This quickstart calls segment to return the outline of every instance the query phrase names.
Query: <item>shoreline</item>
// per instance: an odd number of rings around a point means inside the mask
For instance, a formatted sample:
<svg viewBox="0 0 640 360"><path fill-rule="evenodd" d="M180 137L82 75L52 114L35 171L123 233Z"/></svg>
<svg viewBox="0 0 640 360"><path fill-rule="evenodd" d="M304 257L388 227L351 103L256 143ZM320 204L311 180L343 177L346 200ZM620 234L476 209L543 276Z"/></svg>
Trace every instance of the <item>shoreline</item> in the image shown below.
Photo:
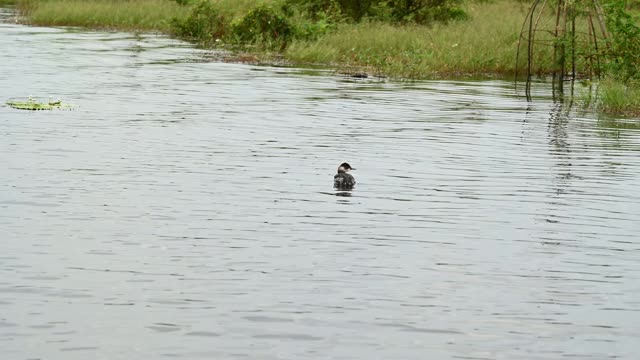
<svg viewBox="0 0 640 360"><path fill-rule="evenodd" d="M71 26L98 31L124 31L160 34L187 41L198 47L209 50L219 49L226 54L219 57L220 61L262 65L322 68L353 77L377 77L405 81L423 80L488 79L515 80L516 66L517 45L523 20L528 8L526 4L510 0L500 0L488 3L470 2L464 3L470 19L429 25L401 25L377 22L341 23L331 30L310 38L294 38L278 50L258 44L232 44L228 38L219 38L205 31L206 38L180 36L175 28L178 22L191 26L188 21L196 5L180 5L170 0L142 0L135 2L118 2L99 0L0 0L0 5L13 4L22 24L40 26ZM599 101L588 105L596 111L627 116L640 116L640 91L635 87L613 81L601 81L598 89ZM552 73L552 47L538 46L533 71L535 81L542 81ZM221 0L210 3L221 7L221 18L230 24L247 10L237 3L233 5ZM504 14L498 21L495 13Z"/></svg>
<svg viewBox="0 0 640 360"><path fill-rule="evenodd" d="M105 1L93 0L82 2L75 0L13 0L22 16L21 23L28 25L47 26L76 26L92 30L158 33L189 41L196 46L208 49L220 48L232 52L231 58L253 59L255 63L279 63L284 62L288 65L319 66L348 71L352 69L372 75L411 80L457 77L496 78L512 78L515 71L515 46L517 42L517 34L526 10L520 3L508 0L500 0L494 3L471 3L467 5L470 19L450 22L446 24L435 23L429 26L421 25L397 25L377 22L336 25L335 29L311 38L293 39L283 49L275 50L249 44L226 47L227 39L222 39L223 47L216 46L221 39L209 40L180 36L170 24L175 19L186 19L192 9L188 6L180 6L169 0L142 0L133 5L127 2L113 2L107 6ZM541 56L536 72L545 75L551 73L548 56L551 52L545 51ZM514 12L508 22L490 23L494 13L507 11ZM230 13L239 12L243 9L224 9ZM155 13L147 13L152 8L156 9Z"/></svg>

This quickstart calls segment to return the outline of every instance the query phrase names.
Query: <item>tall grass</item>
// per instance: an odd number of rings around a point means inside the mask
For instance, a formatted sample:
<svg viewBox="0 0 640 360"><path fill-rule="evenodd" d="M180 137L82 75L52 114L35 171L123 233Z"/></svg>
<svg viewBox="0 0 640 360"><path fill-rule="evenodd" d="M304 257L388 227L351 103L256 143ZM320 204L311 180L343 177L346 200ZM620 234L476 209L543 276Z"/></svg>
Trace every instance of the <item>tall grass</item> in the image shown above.
<svg viewBox="0 0 640 360"><path fill-rule="evenodd" d="M110 28L114 29L171 32L171 18L176 17L185 17L189 12L189 8L167 0L137 0L133 1L127 0L19 0L19 7L27 17L27 21L31 24L49 26L79 26L93 28Z"/></svg>
<svg viewBox="0 0 640 360"><path fill-rule="evenodd" d="M437 24L431 27L413 25L409 26L400 26L384 23L343 24L338 30L315 41L297 41L291 44L286 51L286 57L295 62L302 62L363 67L372 72L403 78L425 78L441 75L447 76L463 74L513 74L515 67L516 50L518 38L528 5L519 2L507 1L499 1L491 3L470 3L466 7L471 19L447 24ZM552 67L552 46L543 46L536 54L536 72L549 72Z"/></svg>
<svg viewBox="0 0 640 360"><path fill-rule="evenodd" d="M624 84L618 81L606 79L599 82L596 94L595 109L603 113L618 114L623 114L631 116L640 116L640 85L633 83Z"/></svg>

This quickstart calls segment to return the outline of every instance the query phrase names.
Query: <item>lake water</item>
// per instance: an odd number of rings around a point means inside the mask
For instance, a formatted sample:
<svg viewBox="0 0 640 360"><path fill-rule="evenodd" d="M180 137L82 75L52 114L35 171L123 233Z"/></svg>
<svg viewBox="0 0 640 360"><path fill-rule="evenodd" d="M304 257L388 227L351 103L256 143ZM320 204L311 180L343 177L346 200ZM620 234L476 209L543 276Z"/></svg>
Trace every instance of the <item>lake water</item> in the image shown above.
<svg viewBox="0 0 640 360"><path fill-rule="evenodd" d="M449 81L395 82L376 79L354 80L325 71L267 67L209 61L210 54L174 40L155 36L18 26L4 10L0 27L0 164L0 345L3 359L487 359L637 359L640 328L640 129L621 120L600 120L553 102L548 84L535 85L534 102L528 102L506 81ZM32 95L45 99L49 94L79 106L73 111L29 112L4 107L5 100ZM351 192L335 192L331 186L336 167L347 160L359 185Z"/></svg>

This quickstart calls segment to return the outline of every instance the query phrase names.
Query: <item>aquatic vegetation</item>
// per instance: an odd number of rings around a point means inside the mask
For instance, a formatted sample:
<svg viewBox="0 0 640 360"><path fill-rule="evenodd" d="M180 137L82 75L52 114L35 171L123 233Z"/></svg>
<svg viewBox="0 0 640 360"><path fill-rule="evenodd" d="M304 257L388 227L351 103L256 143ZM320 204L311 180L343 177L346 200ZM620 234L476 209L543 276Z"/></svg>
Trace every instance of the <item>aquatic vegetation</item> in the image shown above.
<svg viewBox="0 0 640 360"><path fill-rule="evenodd" d="M613 114L622 114L630 116L636 116L640 115L640 84L633 82L625 83L609 78L599 82L593 103L594 108L598 111Z"/></svg>
<svg viewBox="0 0 640 360"><path fill-rule="evenodd" d="M21 110L69 110L75 108L75 106L70 104L64 103L59 99L55 100L50 99L45 102L41 102L31 96L25 101L15 100L10 100L6 102L7 105L13 108Z"/></svg>

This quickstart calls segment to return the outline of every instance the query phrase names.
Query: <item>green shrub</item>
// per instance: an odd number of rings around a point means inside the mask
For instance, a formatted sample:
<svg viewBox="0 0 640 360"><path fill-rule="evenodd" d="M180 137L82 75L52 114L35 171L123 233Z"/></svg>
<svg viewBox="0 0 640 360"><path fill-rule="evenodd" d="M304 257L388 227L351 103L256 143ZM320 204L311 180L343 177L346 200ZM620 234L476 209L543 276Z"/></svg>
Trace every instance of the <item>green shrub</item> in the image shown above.
<svg viewBox="0 0 640 360"><path fill-rule="evenodd" d="M313 21L304 21L298 24L296 28L296 38L307 40L317 40L322 36L336 30L337 27L335 22L328 18L323 18Z"/></svg>
<svg viewBox="0 0 640 360"><path fill-rule="evenodd" d="M270 48L276 48L274 47L284 48L290 40L294 37L295 33L293 27L288 19L283 15L268 5L260 4L251 10L243 17L232 24L232 32L235 42L242 44L255 44Z"/></svg>
<svg viewBox="0 0 640 360"><path fill-rule="evenodd" d="M638 19L633 17L626 9L626 2L623 0L612 0L604 5L607 27L609 31L610 35L608 42L609 47L605 55L607 61L606 70L608 74L622 81L635 80L640 80L640 28L638 25Z"/></svg>
<svg viewBox="0 0 640 360"><path fill-rule="evenodd" d="M286 0L286 3L299 10L307 17L314 21L320 18L331 18L337 21L349 19L354 20L360 20L364 14L361 14L353 11L357 6L348 6L349 1L346 2L338 0ZM354 0L355 3L360 4L363 0Z"/></svg>
<svg viewBox="0 0 640 360"><path fill-rule="evenodd" d="M209 43L226 36L228 31L228 27L224 17L216 7L209 0L202 0L194 7L191 14L184 19L173 18L173 27L174 33L178 36L189 39Z"/></svg>
<svg viewBox="0 0 640 360"><path fill-rule="evenodd" d="M300 8L314 19L323 15L358 22L366 18L377 20L407 23L428 24L435 21L446 22L451 20L466 19L468 14L460 7L462 0L286 0L291 4Z"/></svg>
<svg viewBox="0 0 640 360"><path fill-rule="evenodd" d="M193 1L195 0L174 0L177 4L182 5L189 5L195 2Z"/></svg>
<svg viewBox="0 0 640 360"><path fill-rule="evenodd" d="M468 18L465 12L460 6L461 0L389 0L377 4L373 9L373 17L382 20L389 20L399 22L407 23L428 24L436 21L443 22L447 22L453 20L462 20Z"/></svg>

